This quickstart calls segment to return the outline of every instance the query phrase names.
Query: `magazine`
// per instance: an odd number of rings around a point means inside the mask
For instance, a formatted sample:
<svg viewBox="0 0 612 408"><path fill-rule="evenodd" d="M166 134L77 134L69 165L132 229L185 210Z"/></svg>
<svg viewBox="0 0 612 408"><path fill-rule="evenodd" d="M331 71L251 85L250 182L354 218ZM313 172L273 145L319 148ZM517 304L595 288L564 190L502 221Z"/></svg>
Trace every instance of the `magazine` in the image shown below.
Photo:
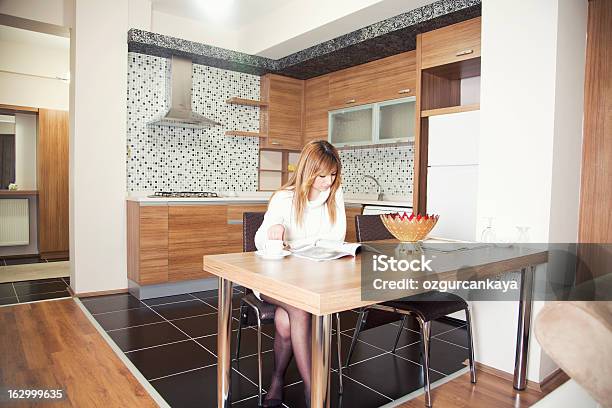
<svg viewBox="0 0 612 408"><path fill-rule="evenodd" d="M347 256L355 256L361 245L357 243L349 243L337 241L320 239L313 244L299 248L295 248L291 251L294 256L317 261L322 261L338 259Z"/></svg>

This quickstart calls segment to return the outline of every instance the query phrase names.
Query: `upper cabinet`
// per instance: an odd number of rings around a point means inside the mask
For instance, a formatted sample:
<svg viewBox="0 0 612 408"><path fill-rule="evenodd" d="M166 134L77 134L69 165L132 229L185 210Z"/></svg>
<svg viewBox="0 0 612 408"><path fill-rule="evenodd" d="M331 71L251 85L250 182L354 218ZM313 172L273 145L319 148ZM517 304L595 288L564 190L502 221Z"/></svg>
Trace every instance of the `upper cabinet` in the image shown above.
<svg viewBox="0 0 612 408"><path fill-rule="evenodd" d="M335 109L412 96L416 94L416 79L415 50L399 54L335 72L329 74L329 109Z"/></svg>
<svg viewBox="0 0 612 408"><path fill-rule="evenodd" d="M480 57L481 49L480 43L481 31L481 17L476 18L421 34L421 69L425 69Z"/></svg>
<svg viewBox="0 0 612 408"><path fill-rule="evenodd" d="M274 74L267 74L261 77L260 87L261 85L260 95L261 101L268 104L267 108L260 109L260 133L268 135L260 141L260 148L292 150L300 150L302 145L302 120L304 85L304 81Z"/></svg>
<svg viewBox="0 0 612 408"><path fill-rule="evenodd" d="M303 143L305 144L313 140L327 140L328 134L328 118L329 96L329 74L305 80L304 93L304 122Z"/></svg>

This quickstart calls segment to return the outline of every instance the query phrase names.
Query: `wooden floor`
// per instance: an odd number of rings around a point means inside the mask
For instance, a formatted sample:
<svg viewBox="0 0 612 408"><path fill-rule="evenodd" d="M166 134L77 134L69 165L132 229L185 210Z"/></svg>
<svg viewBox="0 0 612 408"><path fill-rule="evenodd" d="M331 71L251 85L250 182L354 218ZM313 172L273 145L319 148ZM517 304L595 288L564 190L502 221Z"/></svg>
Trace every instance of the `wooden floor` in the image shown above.
<svg viewBox="0 0 612 408"><path fill-rule="evenodd" d="M529 407L544 397L544 393L529 389L519 392L514 390L511 382L486 372L477 371L477 384L471 384L469 372L432 390L432 405L436 408L506 408L518 408ZM401 408L425 408L424 394L417 398L400 405Z"/></svg>
<svg viewBox="0 0 612 408"><path fill-rule="evenodd" d="M63 389L66 397L63 401L52 404L42 402L41 406L84 407L153 407L157 406L137 380L133 376L85 316L73 299L57 300L4 307L0 307L0 384L3 389ZM1 399L0 406L33 406L26 402L19 404L6 404L6 399Z"/></svg>
<svg viewBox="0 0 612 408"><path fill-rule="evenodd" d="M64 389L67 399L54 404L40 404L46 406L87 407L155 407L156 405L143 388L122 363L72 299L0 307L0 383L3 388ZM433 390L432 394L434 407L439 408L502 408L507 407L518 408L531 406L546 394L529 389L522 392L513 391L511 382L479 370L477 384L471 384L467 373ZM419 397L400 406L404 408L424 408L424 396ZM32 406L27 403L8 406ZM5 400L0 400L0 405L5 406Z"/></svg>

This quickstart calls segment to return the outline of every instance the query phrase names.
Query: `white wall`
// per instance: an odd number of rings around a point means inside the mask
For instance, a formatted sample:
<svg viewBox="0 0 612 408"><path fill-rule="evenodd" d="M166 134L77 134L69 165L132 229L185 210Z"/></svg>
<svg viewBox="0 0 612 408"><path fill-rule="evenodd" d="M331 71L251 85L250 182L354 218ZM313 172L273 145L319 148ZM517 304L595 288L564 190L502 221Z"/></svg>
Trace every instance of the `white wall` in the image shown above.
<svg viewBox="0 0 612 408"><path fill-rule="evenodd" d="M146 31L151 31L151 21L152 17L151 2L150 0L128 0L128 27Z"/></svg>
<svg viewBox="0 0 612 408"><path fill-rule="evenodd" d="M194 20L180 17L164 13L153 11L151 19L151 31L170 36L228 49L241 51L238 40L238 34L235 30L227 29L217 26L204 25Z"/></svg>
<svg viewBox="0 0 612 408"><path fill-rule="evenodd" d="M557 53L555 93L555 120L553 150L553 171L549 235L549 242L578 242L578 223L566 220L577 220L579 216L579 196L581 176L582 148L582 134L584 103L584 93L587 16L586 0L559 1L559 23L557 33Z"/></svg>
<svg viewBox="0 0 612 408"><path fill-rule="evenodd" d="M578 221L577 217L582 109L583 85L587 1L553 0L530 1L483 0L482 12L481 139L479 157L480 163L478 205L478 235L484 227L484 217L494 217L494 226L502 238L516 239L516 225L530 226L530 241L547 242L558 238L575 240ZM518 309L515 303L481 302L474 305L477 360L507 372L513 372L514 352ZM542 351L532 336L527 378L538 382L551 373L555 366ZM543 306L543 302L535 302L533 312L535 318ZM536 273L542 273L545 269L539 266ZM570 170L561 168L569 162ZM571 225L562 227L560 221Z"/></svg>
<svg viewBox="0 0 612 408"><path fill-rule="evenodd" d="M70 145L70 217L71 286L78 293L127 288L126 251L126 213L125 209L126 183L126 120L127 50L128 4L123 0L76 0L71 46Z"/></svg>
<svg viewBox="0 0 612 408"><path fill-rule="evenodd" d="M3 27L0 31L0 71L8 71L16 73L0 72L0 103L13 105L64 110L68 110L69 86L67 81L59 80L54 77L65 77L69 69L69 50L66 43L67 39L40 33L33 33L9 27Z"/></svg>
<svg viewBox="0 0 612 408"><path fill-rule="evenodd" d="M21 190L37 190L36 174L37 128L37 116L32 114L15 114L15 173L16 183Z"/></svg>

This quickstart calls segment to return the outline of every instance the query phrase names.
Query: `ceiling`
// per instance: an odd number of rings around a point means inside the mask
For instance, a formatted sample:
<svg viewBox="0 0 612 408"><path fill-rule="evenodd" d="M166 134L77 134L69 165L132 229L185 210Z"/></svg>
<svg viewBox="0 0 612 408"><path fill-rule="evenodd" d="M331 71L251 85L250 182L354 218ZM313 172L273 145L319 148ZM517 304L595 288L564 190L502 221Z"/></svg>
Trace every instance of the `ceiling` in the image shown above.
<svg viewBox="0 0 612 408"><path fill-rule="evenodd" d="M208 31L217 27L220 35L231 33L235 34L239 50L250 54L274 59L278 59L354 31L366 26L435 2L437 0L330 0L281 0L152 0L152 11L189 19L195 21Z"/></svg>
<svg viewBox="0 0 612 408"><path fill-rule="evenodd" d="M195 20L205 25L217 25L222 24L231 29L236 29L248 24L257 19L285 6L294 1L300 0L152 0L152 10L184 18Z"/></svg>

